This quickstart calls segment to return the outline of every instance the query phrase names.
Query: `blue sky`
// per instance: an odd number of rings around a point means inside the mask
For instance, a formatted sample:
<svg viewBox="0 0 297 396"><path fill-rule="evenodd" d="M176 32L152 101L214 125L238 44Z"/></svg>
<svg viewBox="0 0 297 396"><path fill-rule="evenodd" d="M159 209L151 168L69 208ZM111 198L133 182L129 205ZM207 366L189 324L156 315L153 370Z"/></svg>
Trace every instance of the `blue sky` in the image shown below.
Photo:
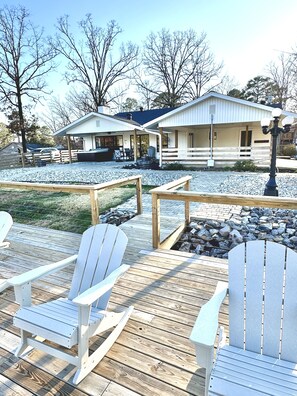
<svg viewBox="0 0 297 396"><path fill-rule="evenodd" d="M0 0L0 5L9 4L21 4L27 7L31 13L31 19L34 23L44 27L49 34L53 32L57 18L65 14L69 14L72 27L87 13L92 13L97 24L104 27L108 21L114 18L125 32L119 38L123 41L130 41L140 44L151 31L158 31L164 27L172 30L183 30L192 28L198 32L206 32L209 45L217 60L225 63L225 72L235 78L243 87L248 80L263 72L266 64L277 57L280 51L290 51L297 46L297 0L164 0L104 0L25 0L21 1L11 0ZM59 76L56 76L52 83L58 83Z"/></svg>

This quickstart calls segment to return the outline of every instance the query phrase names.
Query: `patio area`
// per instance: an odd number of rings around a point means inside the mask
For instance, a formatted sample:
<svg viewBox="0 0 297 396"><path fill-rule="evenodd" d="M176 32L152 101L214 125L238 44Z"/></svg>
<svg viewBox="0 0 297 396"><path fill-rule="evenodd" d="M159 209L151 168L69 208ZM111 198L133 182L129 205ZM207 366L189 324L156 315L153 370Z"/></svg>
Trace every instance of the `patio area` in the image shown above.
<svg viewBox="0 0 297 396"><path fill-rule="evenodd" d="M151 216L145 214L136 217L120 226L129 238L128 246L123 262L131 265L130 269L114 288L111 299L111 308L117 310L130 305L135 307L133 314L117 341L100 363L77 387L72 386L73 367L64 362L37 351L30 352L24 359L14 358L13 351L19 340L18 330L12 324L12 317L17 308L15 303L13 289L8 289L2 293L0 303L1 318L0 323L0 392L4 395L16 394L25 395L65 394L78 395L130 396L141 395L149 396L172 395L178 396L193 395L204 395L204 371L198 367L195 360L194 349L188 338L200 307L212 294L218 280L227 280L227 265L225 260L208 257L200 257L188 253L165 250L153 250L151 242ZM0 277L6 278L43 264L62 259L76 252L81 235L19 224L14 224L9 234L10 248L0 251ZM72 275L70 270L64 270L33 284L33 293L35 301L47 301L57 296L61 296L67 291ZM172 231L174 221L169 217L162 217L162 237ZM226 324L226 315L223 307L220 324ZM101 343L103 338L95 337L94 343Z"/></svg>

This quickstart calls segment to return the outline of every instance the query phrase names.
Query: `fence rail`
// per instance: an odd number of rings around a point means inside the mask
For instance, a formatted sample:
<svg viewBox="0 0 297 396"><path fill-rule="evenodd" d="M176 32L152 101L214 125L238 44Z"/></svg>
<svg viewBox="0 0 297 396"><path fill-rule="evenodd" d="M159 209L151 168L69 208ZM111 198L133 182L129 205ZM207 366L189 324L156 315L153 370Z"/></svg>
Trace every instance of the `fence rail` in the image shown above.
<svg viewBox="0 0 297 396"><path fill-rule="evenodd" d="M162 149L162 159L164 163L173 162L178 162L187 165L199 165L206 166L209 159L211 158L215 161L215 165L218 166L232 165L239 160L252 160L256 162L269 160L270 156L270 146L261 146L253 147L247 146L249 147L214 147L211 154L210 148L170 148Z"/></svg>
<svg viewBox="0 0 297 396"><path fill-rule="evenodd" d="M175 181L151 190L152 198L152 243L154 248L171 248L174 243L178 240L186 225L188 225L190 221L190 215L189 206L191 202L197 202L213 204L220 204L272 208L291 209L297 209L297 198L289 198L262 196L242 195L219 194L209 193L199 193L190 191L190 184L191 176L187 176ZM174 200L183 201L185 204L185 220L166 238L162 242L160 239L160 223L161 219L160 214L160 204L162 199L167 200ZM184 187L185 191L176 191L176 188Z"/></svg>
<svg viewBox="0 0 297 396"><path fill-rule="evenodd" d="M90 200L92 223L93 225L99 223L99 212L100 208L98 196L98 192L101 191L130 184L135 183L136 187L137 205L137 214L142 214L142 190L141 175L137 175L104 183L92 185L78 185L70 184L72 185L62 184L46 184L38 183L18 182L0 181L0 188L43 191L56 192L60 192L84 194L89 194Z"/></svg>

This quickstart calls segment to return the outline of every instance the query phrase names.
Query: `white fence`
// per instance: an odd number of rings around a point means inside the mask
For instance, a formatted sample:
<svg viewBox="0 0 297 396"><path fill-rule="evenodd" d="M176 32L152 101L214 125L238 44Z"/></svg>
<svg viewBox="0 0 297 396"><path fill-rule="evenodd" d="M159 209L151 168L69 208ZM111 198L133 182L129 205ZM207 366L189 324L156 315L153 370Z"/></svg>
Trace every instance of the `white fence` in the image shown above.
<svg viewBox="0 0 297 396"><path fill-rule="evenodd" d="M162 150L162 163L178 162L184 165L207 166L208 160L212 158L214 161L215 166L228 166L232 165L239 160L251 160L257 163L267 162L270 157L270 146L257 146L255 147L214 147L211 154L210 148L190 148L186 149L176 148L167 148Z"/></svg>

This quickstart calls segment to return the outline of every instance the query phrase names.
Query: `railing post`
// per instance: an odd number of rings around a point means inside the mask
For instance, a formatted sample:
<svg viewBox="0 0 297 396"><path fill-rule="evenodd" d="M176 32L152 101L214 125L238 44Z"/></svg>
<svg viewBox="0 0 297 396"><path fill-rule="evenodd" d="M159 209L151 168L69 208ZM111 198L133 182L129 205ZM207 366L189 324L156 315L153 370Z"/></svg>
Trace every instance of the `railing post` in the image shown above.
<svg viewBox="0 0 297 396"><path fill-rule="evenodd" d="M185 223L188 225L190 222L190 201L185 201ZM186 191L190 191L190 180L187 180L184 186L184 190Z"/></svg>
<svg viewBox="0 0 297 396"><path fill-rule="evenodd" d="M143 211L142 204L142 187L141 176L137 178L136 182L136 186L137 204L137 213L138 215L142 214L142 209Z"/></svg>
<svg viewBox="0 0 297 396"><path fill-rule="evenodd" d="M92 225L100 224L99 223L99 211L98 198L98 194L97 190L90 190L90 197L91 211Z"/></svg>
<svg viewBox="0 0 297 396"><path fill-rule="evenodd" d="M69 164L73 163L72 162L72 158L71 147L70 136L68 135L66 135L67 139L67 146L69 158Z"/></svg>
<svg viewBox="0 0 297 396"><path fill-rule="evenodd" d="M25 165L25 156L23 152L21 152L21 160L22 166L24 169Z"/></svg>
<svg viewBox="0 0 297 396"><path fill-rule="evenodd" d="M160 200L158 196L158 193L154 192L152 192L152 242L153 248L159 248L160 246Z"/></svg>

